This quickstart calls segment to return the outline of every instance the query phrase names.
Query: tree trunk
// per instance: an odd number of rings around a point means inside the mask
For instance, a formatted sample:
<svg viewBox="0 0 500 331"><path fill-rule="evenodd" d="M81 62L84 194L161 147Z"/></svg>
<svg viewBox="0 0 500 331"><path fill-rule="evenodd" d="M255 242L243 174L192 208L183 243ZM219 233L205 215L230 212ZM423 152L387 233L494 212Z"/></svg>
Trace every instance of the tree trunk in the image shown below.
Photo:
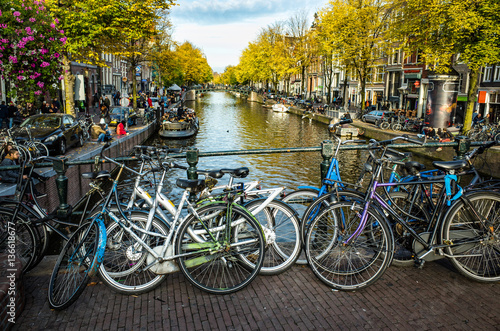
<svg viewBox="0 0 500 331"><path fill-rule="evenodd" d="M301 91L304 101L307 97L307 94L305 88L305 83L306 79L305 74L306 68L305 66L301 66Z"/></svg>
<svg viewBox="0 0 500 331"><path fill-rule="evenodd" d="M362 110L366 108L365 105L365 95L366 81L366 77L362 77L364 78L360 78L361 88L361 108Z"/></svg>
<svg viewBox="0 0 500 331"><path fill-rule="evenodd" d="M470 73L470 79L469 88L467 92L467 102L463 128L462 129L462 134L467 134L471 127L474 108L478 85L479 79L479 74L481 71L481 67L476 69L472 69Z"/></svg>
<svg viewBox="0 0 500 331"><path fill-rule="evenodd" d="M71 71L71 62L66 54L62 56L63 70L64 81L65 91L65 103L64 112L71 115L76 116L74 105L74 91L75 77Z"/></svg>
<svg viewBox="0 0 500 331"><path fill-rule="evenodd" d="M344 91L343 95L344 109L347 109L348 111L348 104L349 106L348 99L348 85L347 71L345 72L344 85Z"/></svg>

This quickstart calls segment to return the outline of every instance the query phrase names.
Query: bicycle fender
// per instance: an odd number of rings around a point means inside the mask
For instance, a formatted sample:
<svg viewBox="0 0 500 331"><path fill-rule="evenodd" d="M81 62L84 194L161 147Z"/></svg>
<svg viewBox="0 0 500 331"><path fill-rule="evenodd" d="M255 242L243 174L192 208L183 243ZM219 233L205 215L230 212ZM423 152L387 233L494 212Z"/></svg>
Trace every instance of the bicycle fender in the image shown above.
<svg viewBox="0 0 500 331"><path fill-rule="evenodd" d="M94 259L95 262L90 266L88 273L89 276L92 277L96 275L99 269L104 257L107 241L107 235L106 228L102 219L100 219L100 218L96 220L99 228L99 240L97 249L96 253L97 259Z"/></svg>
<svg viewBox="0 0 500 331"><path fill-rule="evenodd" d="M320 192L319 191L319 189L317 187L307 186L298 186L298 189L310 189L316 191Z"/></svg>
<svg viewBox="0 0 500 331"><path fill-rule="evenodd" d="M456 200L461 197L463 193L463 189L457 184L457 186L459 190L452 198L451 195L451 182L453 181L457 181L457 176L455 175L445 175L445 187L447 199L447 206L451 206L451 202Z"/></svg>

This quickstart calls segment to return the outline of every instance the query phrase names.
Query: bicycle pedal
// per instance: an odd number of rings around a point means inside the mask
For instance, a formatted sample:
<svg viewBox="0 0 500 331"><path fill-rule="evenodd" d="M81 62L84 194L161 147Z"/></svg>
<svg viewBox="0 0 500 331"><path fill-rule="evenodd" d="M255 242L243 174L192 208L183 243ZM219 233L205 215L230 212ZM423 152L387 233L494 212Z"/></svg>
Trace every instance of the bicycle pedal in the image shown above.
<svg viewBox="0 0 500 331"><path fill-rule="evenodd" d="M423 269L424 263L425 265L425 260L421 259L415 259L415 267L417 267L419 269Z"/></svg>

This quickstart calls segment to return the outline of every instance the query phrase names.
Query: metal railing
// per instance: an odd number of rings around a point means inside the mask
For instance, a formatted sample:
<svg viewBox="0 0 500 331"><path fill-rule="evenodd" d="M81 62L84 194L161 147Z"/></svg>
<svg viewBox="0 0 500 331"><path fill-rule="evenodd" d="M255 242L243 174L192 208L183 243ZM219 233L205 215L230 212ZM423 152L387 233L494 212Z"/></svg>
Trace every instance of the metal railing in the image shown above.
<svg viewBox="0 0 500 331"><path fill-rule="evenodd" d="M234 150L207 152L201 152L196 148L190 148L185 153L169 154L169 157L176 158L185 158L189 166L187 172L188 179L196 179L196 173L198 161L200 157L267 154L288 153L321 152L323 160L320 165L321 175L324 178L334 152L336 144L332 141L326 140L321 143L321 146L313 147L274 148L266 149ZM110 163L97 157L93 159L76 161L70 161L66 159L61 159L50 162L36 163L35 168L41 168L52 167L56 173L56 183L59 200L59 208L64 211L69 208L67 201L68 179L65 174L68 167L80 165L87 165L99 163ZM413 144L392 144L390 148L403 149L446 147L454 147L456 154L455 159L463 159L466 152L473 146L481 146L482 142L471 142L465 137L456 137L455 142L437 142L427 143L423 145ZM340 146L340 150L360 150L367 149L369 145L361 145L354 144ZM120 157L113 159L118 162L129 162L140 161L137 157L132 156L130 157ZM20 169L19 165L13 166L0 166L0 171L5 170L11 170Z"/></svg>

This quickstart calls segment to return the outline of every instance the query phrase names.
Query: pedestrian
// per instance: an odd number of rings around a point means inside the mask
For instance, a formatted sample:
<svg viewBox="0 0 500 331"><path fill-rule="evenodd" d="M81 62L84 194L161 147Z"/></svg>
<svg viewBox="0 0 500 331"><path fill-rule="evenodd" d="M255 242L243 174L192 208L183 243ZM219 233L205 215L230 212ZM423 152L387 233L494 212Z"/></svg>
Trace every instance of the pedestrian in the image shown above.
<svg viewBox="0 0 500 331"><path fill-rule="evenodd" d="M5 121L6 125L7 127L8 125L8 115L9 115L8 111L8 107L5 102L6 101L2 101L0 107L0 128L3 128L3 124Z"/></svg>
<svg viewBox="0 0 500 331"><path fill-rule="evenodd" d="M8 107L8 112L9 128L12 128L17 111L17 107L15 105L13 101L11 101Z"/></svg>
<svg viewBox="0 0 500 331"><path fill-rule="evenodd" d="M109 111L111 103L110 101L107 95L106 97L105 95L104 104Z"/></svg>
<svg viewBox="0 0 500 331"><path fill-rule="evenodd" d="M120 102L121 96L120 91L116 91L115 96L114 102L115 106L120 106Z"/></svg>
<svg viewBox="0 0 500 331"><path fill-rule="evenodd" d="M109 120L110 117L108 108L103 104L101 106L101 111L100 118L105 120Z"/></svg>
<svg viewBox="0 0 500 331"><path fill-rule="evenodd" d="M152 100L148 95L147 100L147 101L149 108L152 108L153 106Z"/></svg>

